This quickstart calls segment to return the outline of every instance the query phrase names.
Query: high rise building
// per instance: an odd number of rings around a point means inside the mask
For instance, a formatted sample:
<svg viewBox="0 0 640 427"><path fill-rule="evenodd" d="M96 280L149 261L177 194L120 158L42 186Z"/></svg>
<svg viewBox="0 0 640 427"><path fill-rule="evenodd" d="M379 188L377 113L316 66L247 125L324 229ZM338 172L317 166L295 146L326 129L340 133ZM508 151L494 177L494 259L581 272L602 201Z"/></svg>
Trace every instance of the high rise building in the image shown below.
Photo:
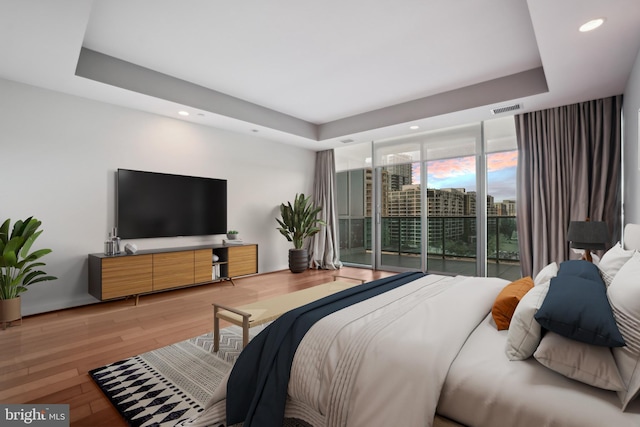
<svg viewBox="0 0 640 427"><path fill-rule="evenodd" d="M408 252L413 250L419 253L422 239L422 192L419 184L412 184L411 164L393 164L380 169L381 186L382 191L379 197L379 207L382 220L381 227L381 239L383 248ZM444 188L440 189L428 188L426 192L427 197L426 206L427 211L429 251L438 253L438 248L450 247L451 242L460 242L473 246L476 239L476 225L477 193L463 188ZM372 220L375 216L373 208L373 195L374 169L366 168L363 172L364 195L362 199L365 222L359 231L352 228L352 233L364 234L358 241L364 240L366 248L371 246L371 232ZM495 201L493 196L487 195L487 213L489 217L500 216L515 216L516 200ZM496 220L488 223L490 231L496 229Z"/></svg>
<svg viewBox="0 0 640 427"><path fill-rule="evenodd" d="M517 215L516 210L516 200L503 200L503 202L502 202L505 206L506 211L500 216L515 216Z"/></svg>

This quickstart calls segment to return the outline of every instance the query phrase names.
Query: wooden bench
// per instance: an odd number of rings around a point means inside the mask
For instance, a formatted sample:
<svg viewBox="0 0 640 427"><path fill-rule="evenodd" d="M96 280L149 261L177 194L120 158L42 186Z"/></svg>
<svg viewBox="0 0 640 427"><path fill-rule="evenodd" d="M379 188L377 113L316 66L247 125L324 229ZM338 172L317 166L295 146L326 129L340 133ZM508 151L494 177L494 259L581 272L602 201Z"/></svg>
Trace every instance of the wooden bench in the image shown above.
<svg viewBox="0 0 640 427"><path fill-rule="evenodd" d="M343 276L334 276L334 281L286 294L245 305L235 308L215 303L213 305L214 352L219 350L220 332L220 318L243 328L243 347L247 345L249 338L249 328L260 325L274 320L286 312L311 302L363 283L365 280ZM348 279L349 281L337 279Z"/></svg>

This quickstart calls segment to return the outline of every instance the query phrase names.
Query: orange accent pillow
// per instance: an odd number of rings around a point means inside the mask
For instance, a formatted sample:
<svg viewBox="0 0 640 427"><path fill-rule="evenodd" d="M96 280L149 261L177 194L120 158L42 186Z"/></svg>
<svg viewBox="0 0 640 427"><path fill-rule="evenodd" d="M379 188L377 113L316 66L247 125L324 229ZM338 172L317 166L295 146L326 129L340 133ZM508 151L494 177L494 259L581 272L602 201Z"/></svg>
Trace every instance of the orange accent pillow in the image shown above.
<svg viewBox="0 0 640 427"><path fill-rule="evenodd" d="M534 287L534 283L532 278L528 276L511 283L501 290L497 297L492 308L492 315L498 330L505 330L509 328L511 319L516 308L521 299L528 291Z"/></svg>

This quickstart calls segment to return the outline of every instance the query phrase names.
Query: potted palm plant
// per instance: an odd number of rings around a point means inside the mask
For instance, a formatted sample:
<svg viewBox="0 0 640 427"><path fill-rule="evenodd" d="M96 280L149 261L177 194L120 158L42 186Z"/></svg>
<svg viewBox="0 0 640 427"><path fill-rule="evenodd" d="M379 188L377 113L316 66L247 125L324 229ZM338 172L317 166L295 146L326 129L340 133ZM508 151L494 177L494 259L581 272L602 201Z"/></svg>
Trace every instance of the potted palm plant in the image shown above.
<svg viewBox="0 0 640 427"><path fill-rule="evenodd" d="M46 265L38 259L51 252L51 249L41 249L31 252L31 248L34 242L42 232L39 228L42 222L30 216L25 221L20 220L16 222L10 232L10 219L6 220L0 228L0 322L4 327L12 321L21 319L21 303L20 294L26 291L28 287L34 283L57 279L51 276L36 268Z"/></svg>
<svg viewBox="0 0 640 427"><path fill-rule="evenodd" d="M315 206L311 200L311 196L306 196L302 193L296 195L293 205L289 202L280 205L281 219L275 218L280 227L276 228L286 237L288 241L293 242L294 248L289 250L289 268L292 273L299 273L305 271L309 265L309 258L307 249L303 248L305 239L314 235L320 231L319 225L326 225L325 222L317 218L318 213L322 210L322 206Z"/></svg>

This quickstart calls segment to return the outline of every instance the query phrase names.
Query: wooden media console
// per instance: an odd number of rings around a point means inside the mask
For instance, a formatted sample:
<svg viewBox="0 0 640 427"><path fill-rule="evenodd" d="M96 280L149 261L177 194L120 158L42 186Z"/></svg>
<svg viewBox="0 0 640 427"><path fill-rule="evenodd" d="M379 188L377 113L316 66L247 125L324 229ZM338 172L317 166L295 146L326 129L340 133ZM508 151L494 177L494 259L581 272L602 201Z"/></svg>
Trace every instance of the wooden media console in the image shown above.
<svg viewBox="0 0 640 427"><path fill-rule="evenodd" d="M139 295L184 287L228 280L232 282L234 277L258 273L258 248L256 244L226 245L211 245L138 251L134 254L105 255L99 254L89 254L89 293L100 300L107 300L125 297L135 296L137 305ZM213 255L217 255L218 260L214 262ZM214 278L213 271L218 272Z"/></svg>

